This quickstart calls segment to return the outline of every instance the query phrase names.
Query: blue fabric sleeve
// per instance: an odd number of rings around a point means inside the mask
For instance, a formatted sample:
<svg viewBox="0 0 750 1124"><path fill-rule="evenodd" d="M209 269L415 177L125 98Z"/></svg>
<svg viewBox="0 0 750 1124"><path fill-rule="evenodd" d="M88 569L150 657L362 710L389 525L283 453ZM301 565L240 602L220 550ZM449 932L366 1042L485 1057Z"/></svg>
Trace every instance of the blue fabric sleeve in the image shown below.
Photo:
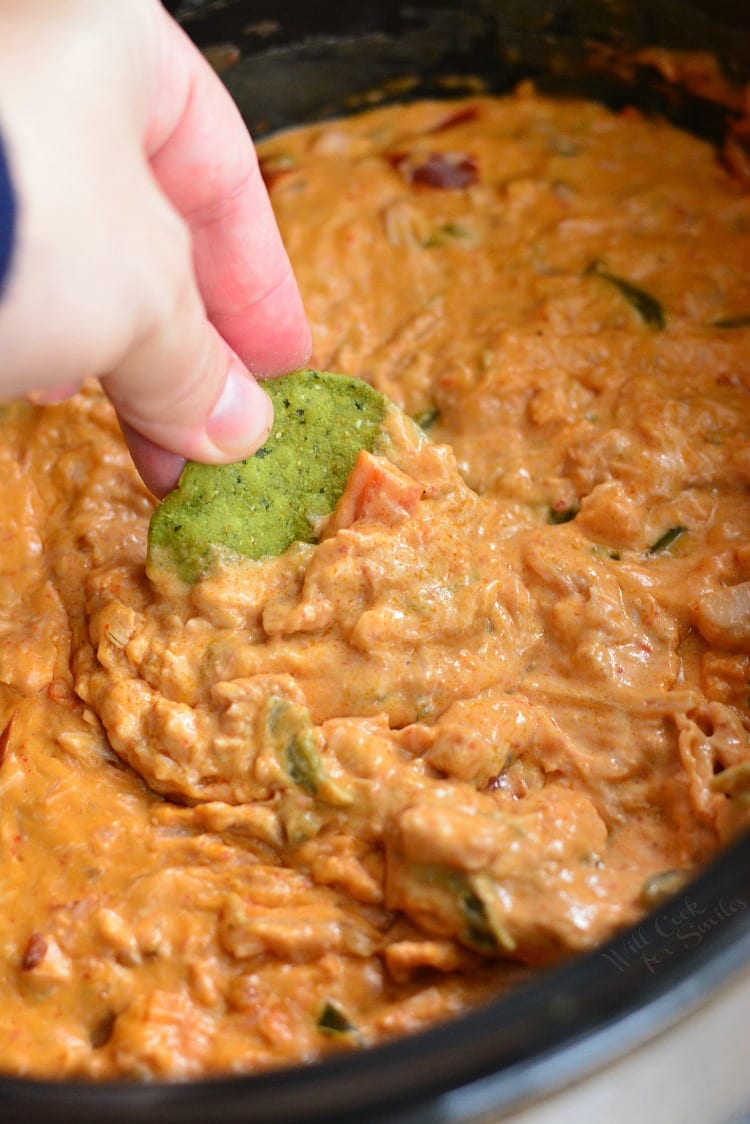
<svg viewBox="0 0 750 1124"><path fill-rule="evenodd" d="M1 297L8 274L12 256L16 221L16 202L2 139L0 135L0 295Z"/></svg>

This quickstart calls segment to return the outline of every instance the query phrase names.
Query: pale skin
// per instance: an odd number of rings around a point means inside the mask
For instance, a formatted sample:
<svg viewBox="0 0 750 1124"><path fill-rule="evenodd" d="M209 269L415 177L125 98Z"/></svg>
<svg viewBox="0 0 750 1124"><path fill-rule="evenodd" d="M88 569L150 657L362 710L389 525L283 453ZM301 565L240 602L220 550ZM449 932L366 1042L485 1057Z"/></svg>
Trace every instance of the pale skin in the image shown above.
<svg viewBox="0 0 750 1124"><path fill-rule="evenodd" d="M310 354L310 332L296 283L263 185L253 144L232 100L195 47L155 0L1 0L0 5L0 124L19 205L16 246L0 310L0 397L60 401L89 377L97 377L114 405L135 463L148 487L159 497L175 485L185 458L225 464L256 451L273 423L270 402L255 380L302 366Z"/></svg>

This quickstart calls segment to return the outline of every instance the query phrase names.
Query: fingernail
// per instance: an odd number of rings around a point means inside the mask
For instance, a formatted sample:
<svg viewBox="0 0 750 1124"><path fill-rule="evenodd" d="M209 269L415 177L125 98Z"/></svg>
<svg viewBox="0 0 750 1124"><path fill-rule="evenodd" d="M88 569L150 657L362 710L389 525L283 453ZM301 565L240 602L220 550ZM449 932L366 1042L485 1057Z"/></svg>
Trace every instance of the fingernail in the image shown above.
<svg viewBox="0 0 750 1124"><path fill-rule="evenodd" d="M206 436L223 453L238 459L248 455L260 446L268 435L273 421L273 414L270 398L241 366L233 364L230 368L223 391L206 424Z"/></svg>

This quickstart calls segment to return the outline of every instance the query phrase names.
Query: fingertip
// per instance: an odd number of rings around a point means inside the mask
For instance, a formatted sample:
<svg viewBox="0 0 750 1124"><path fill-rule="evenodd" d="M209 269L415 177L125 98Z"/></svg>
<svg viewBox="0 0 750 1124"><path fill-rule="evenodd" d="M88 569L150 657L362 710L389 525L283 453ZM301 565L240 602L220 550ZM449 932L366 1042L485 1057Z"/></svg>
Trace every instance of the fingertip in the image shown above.
<svg viewBox="0 0 750 1124"><path fill-rule="evenodd" d="M179 431L164 435L165 445L160 444L133 426L118 412L120 427L136 468L147 487L157 498L162 498L176 486L187 459L210 464L232 463L253 454L265 441L273 423L273 409L270 399L237 358L231 354L222 391L207 418Z"/></svg>
<svg viewBox="0 0 750 1124"><path fill-rule="evenodd" d="M204 455L210 455L210 459L237 460L256 451L265 441L273 423L273 411L270 399L240 362L233 357L229 367L223 389L205 424ZM214 450L209 449L208 445L214 445Z"/></svg>

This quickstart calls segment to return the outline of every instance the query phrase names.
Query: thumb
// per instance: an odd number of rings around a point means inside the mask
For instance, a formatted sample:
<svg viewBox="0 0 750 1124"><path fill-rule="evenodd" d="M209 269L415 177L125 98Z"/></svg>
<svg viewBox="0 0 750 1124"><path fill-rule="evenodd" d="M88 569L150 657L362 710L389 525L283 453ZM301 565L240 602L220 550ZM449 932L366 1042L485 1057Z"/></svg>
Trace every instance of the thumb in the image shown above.
<svg viewBox="0 0 750 1124"><path fill-rule="evenodd" d="M208 320L192 274L189 269L171 308L162 307L138 343L131 348L120 364L100 381L113 404L136 466L146 484L159 497L175 486L186 457L206 463L228 463L252 454L266 439L274 418L270 400Z"/></svg>

